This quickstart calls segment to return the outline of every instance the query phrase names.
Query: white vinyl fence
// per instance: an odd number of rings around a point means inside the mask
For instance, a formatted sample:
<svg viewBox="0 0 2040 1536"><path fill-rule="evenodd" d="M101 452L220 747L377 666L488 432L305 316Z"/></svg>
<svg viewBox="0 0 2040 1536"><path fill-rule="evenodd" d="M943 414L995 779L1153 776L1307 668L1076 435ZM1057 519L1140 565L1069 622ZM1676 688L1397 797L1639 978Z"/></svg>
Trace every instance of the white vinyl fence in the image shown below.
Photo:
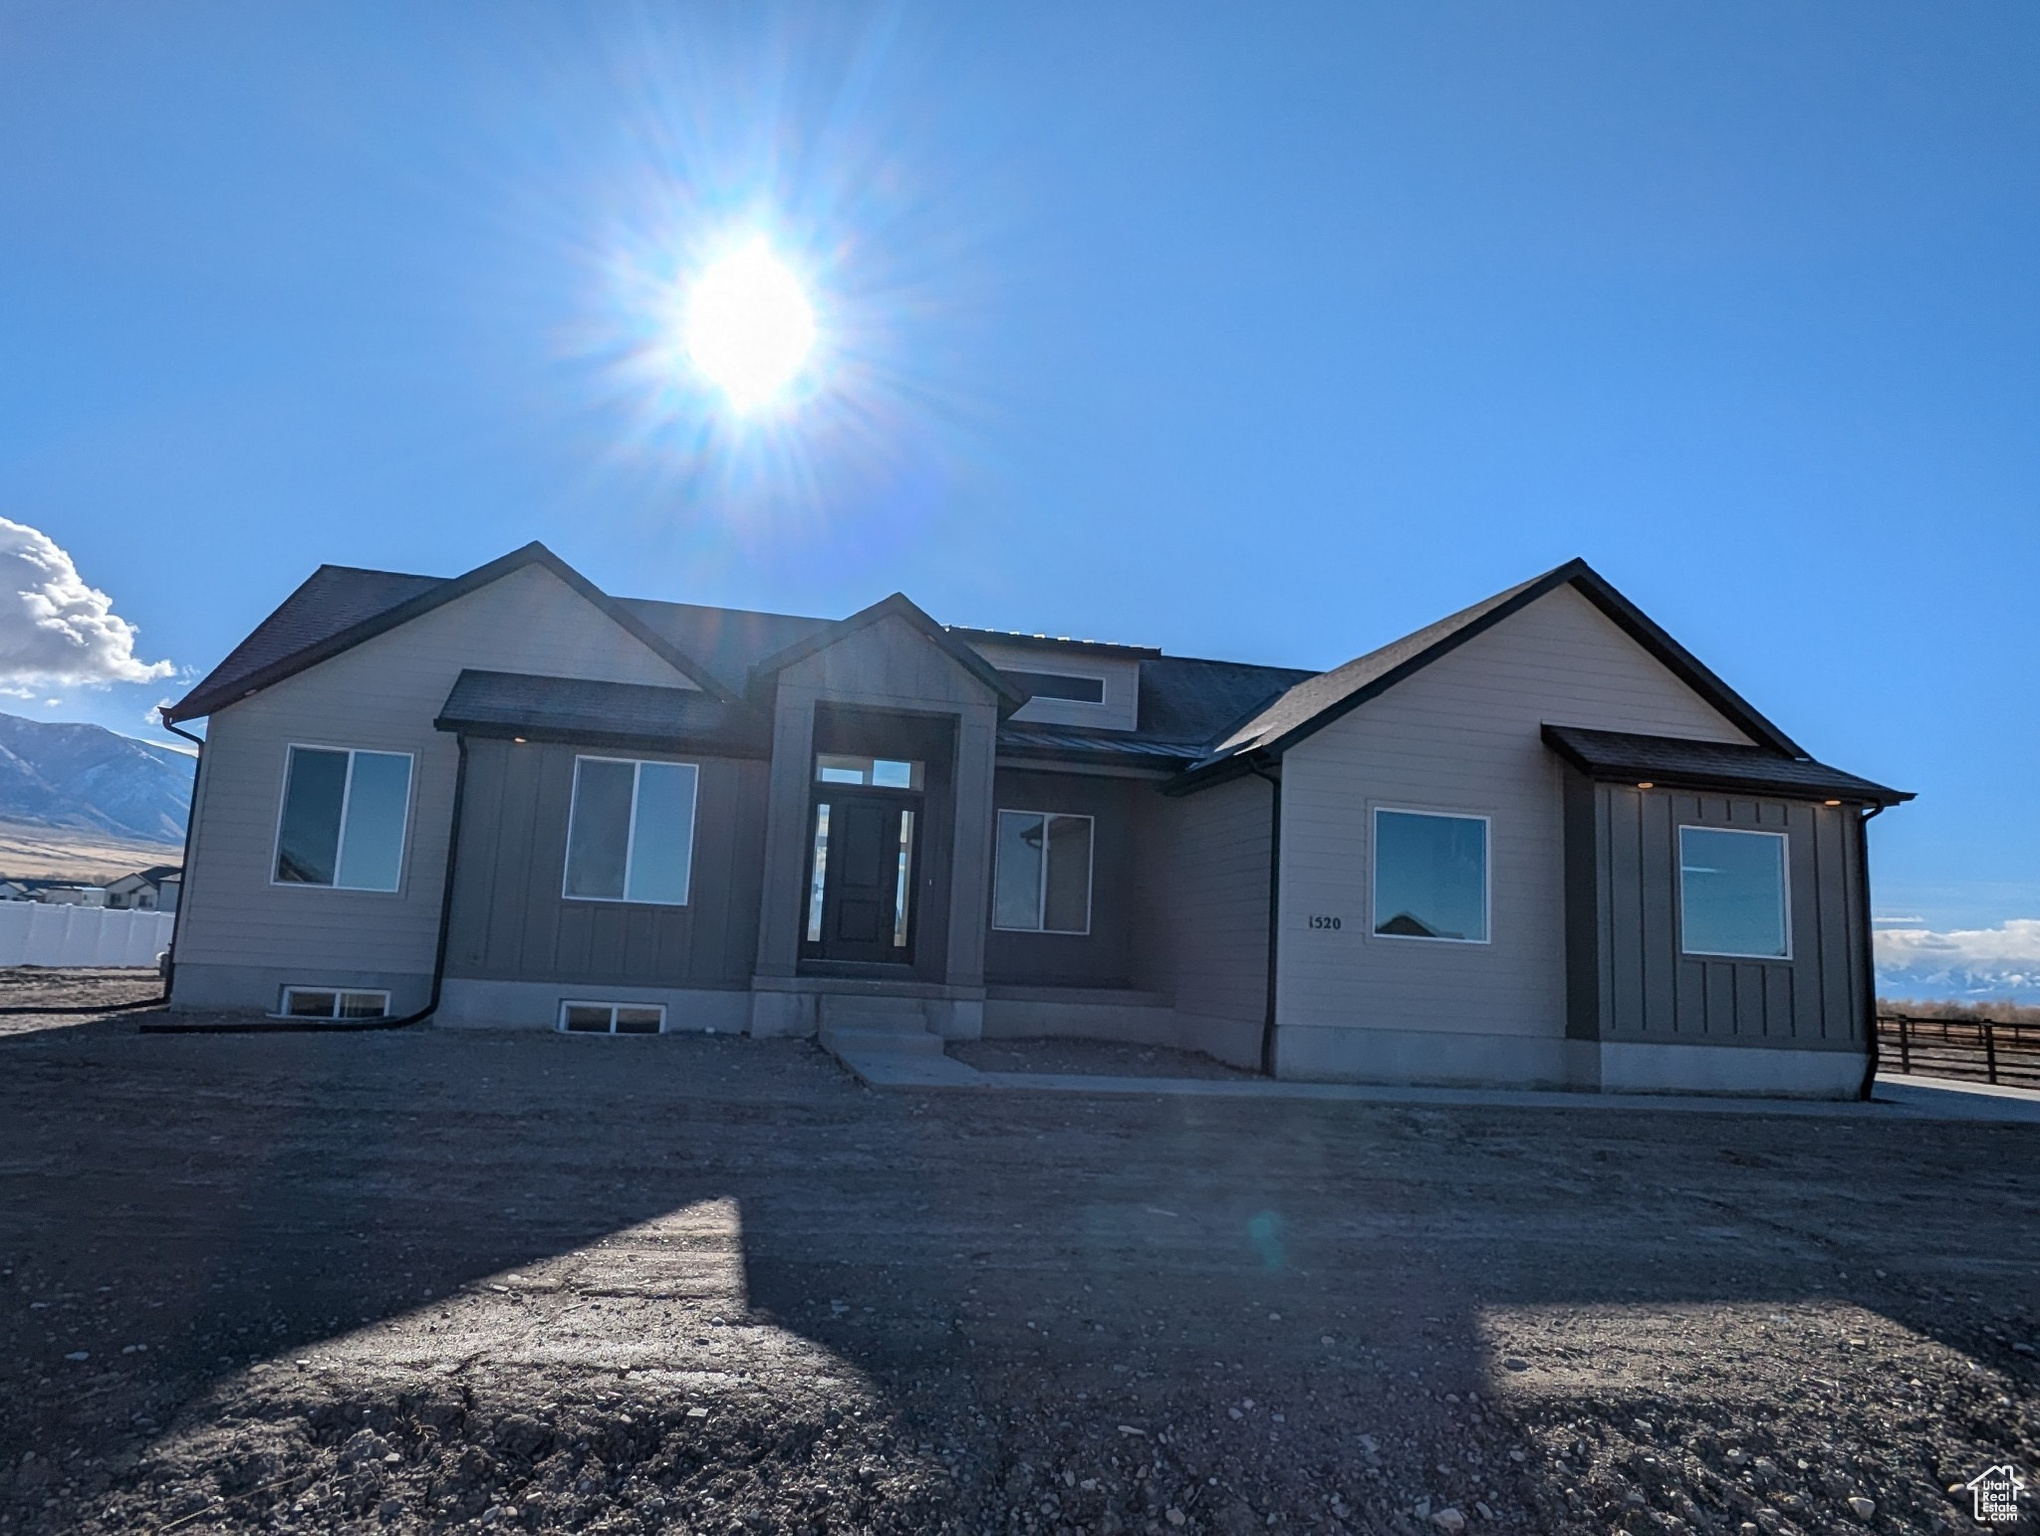
<svg viewBox="0 0 2040 1536"><path fill-rule="evenodd" d="M0 966L95 967L153 967L170 942L176 914L15 901L0 903Z"/></svg>

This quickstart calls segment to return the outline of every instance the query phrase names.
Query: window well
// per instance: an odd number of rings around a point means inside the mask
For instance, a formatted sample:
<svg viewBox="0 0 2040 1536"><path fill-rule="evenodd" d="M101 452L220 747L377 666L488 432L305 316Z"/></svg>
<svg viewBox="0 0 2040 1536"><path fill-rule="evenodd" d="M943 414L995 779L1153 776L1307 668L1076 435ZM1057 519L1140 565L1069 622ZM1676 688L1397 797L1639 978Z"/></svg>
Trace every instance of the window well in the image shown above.
<svg viewBox="0 0 2040 1536"><path fill-rule="evenodd" d="M564 1001L561 1006L559 1027L562 1032L608 1034L660 1034L664 1029L665 1009L663 1005L582 1001Z"/></svg>

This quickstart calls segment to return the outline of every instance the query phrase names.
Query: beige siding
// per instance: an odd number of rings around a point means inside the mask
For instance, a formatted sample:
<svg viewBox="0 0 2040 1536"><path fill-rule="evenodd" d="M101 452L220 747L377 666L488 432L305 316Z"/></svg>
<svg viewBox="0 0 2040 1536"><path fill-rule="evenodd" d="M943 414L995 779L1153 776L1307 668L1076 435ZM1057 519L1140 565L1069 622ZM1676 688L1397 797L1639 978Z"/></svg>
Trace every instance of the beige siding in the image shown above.
<svg viewBox="0 0 2040 1536"><path fill-rule="evenodd" d="M1544 722L1725 741L1747 739L1573 590L1562 587L1302 742L1285 756L1279 1009L1283 1030L1362 1029L1561 1039L1565 1033L1564 851L1560 766L1539 739ZM1478 813L1490 817L1490 944L1464 945L1370 936L1370 809L1377 805ZM1338 929L1309 927L1313 915L1340 920Z"/></svg>
<svg viewBox="0 0 2040 1536"><path fill-rule="evenodd" d="M1065 656L1050 652L982 643L972 647L998 669L1077 675L1101 678L1105 687L1102 704L1056 699L1033 699L1010 717L1016 722L1072 725L1103 729L1134 730L1138 725L1139 662L1133 658Z"/></svg>
<svg viewBox="0 0 2040 1536"><path fill-rule="evenodd" d="M1257 1023L1265 1017L1272 786L1257 778L1247 778L1178 799L1155 796L1150 803L1154 833L1145 840L1150 856L1141 872L1140 927L1137 939L1138 982L1147 988L1172 995L1178 1015Z"/></svg>
<svg viewBox="0 0 2040 1536"><path fill-rule="evenodd" d="M180 963L253 967L298 965L426 974L433 966L457 755L455 740L432 723L462 668L692 687L689 681L545 568L527 567L218 712L209 722L205 782L198 805L195 870L176 944ZM270 879L287 750L292 743L413 752L412 807L400 889L391 895L276 885Z"/></svg>

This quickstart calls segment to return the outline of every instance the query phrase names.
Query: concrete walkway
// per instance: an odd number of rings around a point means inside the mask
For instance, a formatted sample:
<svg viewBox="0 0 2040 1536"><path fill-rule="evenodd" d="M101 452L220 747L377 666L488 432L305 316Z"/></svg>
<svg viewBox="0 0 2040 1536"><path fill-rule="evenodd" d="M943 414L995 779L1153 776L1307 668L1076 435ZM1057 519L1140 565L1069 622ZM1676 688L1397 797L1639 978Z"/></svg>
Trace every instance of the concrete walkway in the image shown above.
<svg viewBox="0 0 2040 1536"><path fill-rule="evenodd" d="M1880 1074L1872 1101L1821 1101L1693 1095L1659 1095L1298 1082L1258 1078L1211 1080L1158 1077L981 1071L945 1054L880 1050L837 1050L838 1058L862 1081L874 1088L1262 1100L1291 1100L1429 1107L1482 1107L1502 1109L1648 1110L1693 1113L1905 1120L1951 1120L2040 1125L2040 1091Z"/></svg>

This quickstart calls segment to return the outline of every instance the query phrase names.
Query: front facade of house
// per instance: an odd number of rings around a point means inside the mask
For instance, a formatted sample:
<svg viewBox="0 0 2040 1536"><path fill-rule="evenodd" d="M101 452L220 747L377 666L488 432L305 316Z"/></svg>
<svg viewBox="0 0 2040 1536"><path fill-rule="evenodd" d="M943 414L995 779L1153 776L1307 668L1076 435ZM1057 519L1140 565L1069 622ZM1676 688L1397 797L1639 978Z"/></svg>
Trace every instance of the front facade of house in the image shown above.
<svg viewBox="0 0 2040 1536"><path fill-rule="evenodd" d="M943 627L898 595L841 622L613 598L536 545L452 580L330 567L318 571L167 717L207 720L174 953L173 1004L184 1012L340 1019L427 1014L440 1024L803 1035L876 1013L948 1037L1067 1035L1179 1045L1289 1078L1841 1094L1859 1090L1871 1047L1865 819L1905 796L1815 762L1578 561L1325 674L1178 658L1150 649Z"/></svg>

